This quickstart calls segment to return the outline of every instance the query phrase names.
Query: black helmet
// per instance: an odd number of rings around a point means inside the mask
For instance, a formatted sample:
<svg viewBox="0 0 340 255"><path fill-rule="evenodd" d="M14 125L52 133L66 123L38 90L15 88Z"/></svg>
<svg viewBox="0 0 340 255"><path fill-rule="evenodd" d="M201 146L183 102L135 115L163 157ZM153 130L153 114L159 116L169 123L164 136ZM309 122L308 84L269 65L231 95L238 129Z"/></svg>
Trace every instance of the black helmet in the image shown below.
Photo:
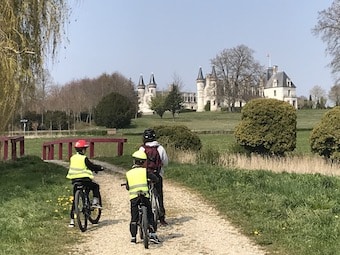
<svg viewBox="0 0 340 255"><path fill-rule="evenodd" d="M146 129L143 134L143 138L145 142L151 142L156 140L156 135L154 130L152 129Z"/></svg>

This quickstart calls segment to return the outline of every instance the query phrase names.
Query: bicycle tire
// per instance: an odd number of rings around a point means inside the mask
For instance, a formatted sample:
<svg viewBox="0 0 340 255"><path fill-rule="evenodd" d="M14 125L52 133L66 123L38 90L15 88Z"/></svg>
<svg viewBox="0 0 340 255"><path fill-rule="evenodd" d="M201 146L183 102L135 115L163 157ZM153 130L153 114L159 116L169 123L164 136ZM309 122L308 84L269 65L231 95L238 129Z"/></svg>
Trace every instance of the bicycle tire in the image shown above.
<svg viewBox="0 0 340 255"><path fill-rule="evenodd" d="M139 215L138 226L140 239L143 240L144 236L143 236L142 221L142 217L141 208L139 208L140 212L139 210Z"/></svg>
<svg viewBox="0 0 340 255"><path fill-rule="evenodd" d="M80 189L76 191L74 200L75 204L75 213L77 221L79 228L82 232L85 232L87 229L87 224L88 216L86 210L86 206L85 195L83 191L83 190Z"/></svg>
<svg viewBox="0 0 340 255"><path fill-rule="evenodd" d="M147 215L147 210L146 206L142 206L141 211L142 209L142 217L141 226L143 234L143 240L144 248L147 249L148 249L149 243L149 235L148 231L149 227Z"/></svg>
<svg viewBox="0 0 340 255"><path fill-rule="evenodd" d="M99 221L101 216L102 210L101 208L92 208L91 206L90 210L89 221L93 224L98 224ZM92 201L93 201L93 193L92 189L89 193L89 200ZM99 205L102 205L101 198L101 196L99 196Z"/></svg>
<svg viewBox="0 0 340 255"><path fill-rule="evenodd" d="M154 226L153 226L155 231L157 231L159 216L160 218L160 210L158 197L156 193L152 193L151 196L151 204L153 215L154 222Z"/></svg>

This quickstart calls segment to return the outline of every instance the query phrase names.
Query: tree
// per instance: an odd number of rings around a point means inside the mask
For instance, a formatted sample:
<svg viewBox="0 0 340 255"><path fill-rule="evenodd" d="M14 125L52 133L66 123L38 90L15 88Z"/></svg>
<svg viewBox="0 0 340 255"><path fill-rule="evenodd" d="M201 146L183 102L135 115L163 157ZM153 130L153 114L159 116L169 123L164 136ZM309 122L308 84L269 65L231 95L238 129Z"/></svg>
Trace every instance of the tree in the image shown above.
<svg viewBox="0 0 340 255"><path fill-rule="evenodd" d="M340 37L340 19L339 21L340 13L340 0L334 0L330 7L326 9L319 12L318 15L318 22L311 31L317 36L321 36L322 41L326 43L327 45L326 49L326 53L330 55L332 59L329 65L331 67L332 71L336 78L336 81L339 81L340 77L340 43L339 45Z"/></svg>
<svg viewBox="0 0 340 255"><path fill-rule="evenodd" d="M321 156L335 160L340 162L340 107L338 106L326 112L320 121L313 129L311 133L310 140L311 151L317 153Z"/></svg>
<svg viewBox="0 0 340 255"><path fill-rule="evenodd" d="M71 81L63 86L50 86L48 91L46 93L46 109L53 110L65 111L69 119L73 119L73 123L80 122L85 122L91 125L91 121L93 120L93 114L95 106L97 105L103 97L113 92L116 92L128 98L130 102L137 103L137 96L135 93L133 83L128 79L116 72L111 74L103 74L96 78L91 79L87 78Z"/></svg>
<svg viewBox="0 0 340 255"><path fill-rule="evenodd" d="M308 100L307 97L303 96L301 96L297 98L298 102L299 109L311 109L312 107L312 100Z"/></svg>
<svg viewBox="0 0 340 255"><path fill-rule="evenodd" d="M335 85L333 86L332 86L329 92L328 97L331 101L335 103L335 106L340 106L340 85Z"/></svg>
<svg viewBox="0 0 340 255"><path fill-rule="evenodd" d="M131 124L131 119L134 117L136 109L136 105L131 102L128 98L124 96L114 92L112 93L102 98L103 99L99 102L94 111L94 120L97 125L104 126L108 128L122 128L126 127Z"/></svg>
<svg viewBox="0 0 340 255"><path fill-rule="evenodd" d="M68 1L64 0L47 0L43 1L31 0L24 0L20 1L12 0L1 0L0 13L1 18L0 29L0 78L1 82L0 91L0 131L4 131L23 97L30 91L34 89L34 81L39 78L44 66L44 59L49 53L54 58L62 38L65 23L69 15Z"/></svg>
<svg viewBox="0 0 340 255"><path fill-rule="evenodd" d="M264 68L253 58L254 51L243 44L230 49L225 49L213 59L211 60L211 64L215 67L217 78L222 84L224 97L228 103L230 112L234 109L236 100L245 100L246 102L258 96L256 92L256 88L259 84L262 76L264 72Z"/></svg>
<svg viewBox="0 0 340 255"><path fill-rule="evenodd" d="M263 155L276 155L281 156L288 152L293 151L296 146L296 111L294 107L288 103L280 100L259 98L260 99L253 99L244 106L242 110L241 121L235 128L235 137L238 144L250 153L257 153Z"/></svg>
<svg viewBox="0 0 340 255"><path fill-rule="evenodd" d="M152 99L151 98L150 109L154 111L162 118L164 114L167 109L165 104L166 100L166 96L162 93L163 94L158 94L154 97Z"/></svg>
<svg viewBox="0 0 340 255"><path fill-rule="evenodd" d="M174 120L175 118L175 113L178 113L182 108L183 99L182 98L180 93L179 88L177 84L172 84L171 87L171 89L165 100L165 105L167 110L169 110L172 114Z"/></svg>
<svg viewBox="0 0 340 255"><path fill-rule="evenodd" d="M315 108L320 109L325 109L326 107L326 94L324 89L317 85L315 85L310 91L310 95L311 97Z"/></svg>

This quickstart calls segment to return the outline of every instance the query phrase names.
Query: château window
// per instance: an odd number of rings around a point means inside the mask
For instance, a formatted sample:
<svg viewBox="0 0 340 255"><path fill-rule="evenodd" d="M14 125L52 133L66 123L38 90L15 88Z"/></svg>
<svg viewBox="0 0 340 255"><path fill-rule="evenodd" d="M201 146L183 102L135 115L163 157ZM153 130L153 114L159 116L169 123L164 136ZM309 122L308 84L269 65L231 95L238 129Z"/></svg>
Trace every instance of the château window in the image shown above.
<svg viewBox="0 0 340 255"><path fill-rule="evenodd" d="M292 91L288 90L288 94L289 98L291 94L290 92Z"/></svg>
<svg viewBox="0 0 340 255"><path fill-rule="evenodd" d="M278 83L278 82L275 78L273 81L273 87L277 87Z"/></svg>
<svg viewBox="0 0 340 255"><path fill-rule="evenodd" d="M274 95L276 98L276 90L274 90Z"/></svg>

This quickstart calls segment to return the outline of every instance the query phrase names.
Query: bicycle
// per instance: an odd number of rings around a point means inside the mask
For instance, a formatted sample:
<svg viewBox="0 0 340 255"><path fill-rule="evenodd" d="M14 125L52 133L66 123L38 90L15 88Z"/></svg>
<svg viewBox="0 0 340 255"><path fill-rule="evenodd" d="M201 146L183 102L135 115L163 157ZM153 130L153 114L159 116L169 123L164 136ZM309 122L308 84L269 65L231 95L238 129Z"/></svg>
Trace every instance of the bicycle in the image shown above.
<svg viewBox="0 0 340 255"><path fill-rule="evenodd" d="M149 245L149 238L150 234L149 229L149 224L147 214L147 208L145 204L143 202L143 198L145 198L145 193L142 191L138 191L137 194L139 199L138 208L139 215L138 218L137 227L138 225L140 239L143 240L144 248L147 249L148 249ZM126 186L126 183L124 183L120 185L122 186Z"/></svg>
<svg viewBox="0 0 340 255"><path fill-rule="evenodd" d="M89 220L92 224L96 224L98 223L101 216L102 209L98 208L92 207L93 193L90 189L85 183L80 180L75 182L74 181L75 189L74 201L75 209L75 217L77 221L79 228L83 233L87 230L88 222ZM99 203L101 206L101 198L99 195Z"/></svg>
<svg viewBox="0 0 340 255"><path fill-rule="evenodd" d="M159 196L158 192L154 186L154 183L150 181L149 182L149 190L151 206L153 214L154 220L154 230L157 231L158 221L160 219L161 211L159 203Z"/></svg>

